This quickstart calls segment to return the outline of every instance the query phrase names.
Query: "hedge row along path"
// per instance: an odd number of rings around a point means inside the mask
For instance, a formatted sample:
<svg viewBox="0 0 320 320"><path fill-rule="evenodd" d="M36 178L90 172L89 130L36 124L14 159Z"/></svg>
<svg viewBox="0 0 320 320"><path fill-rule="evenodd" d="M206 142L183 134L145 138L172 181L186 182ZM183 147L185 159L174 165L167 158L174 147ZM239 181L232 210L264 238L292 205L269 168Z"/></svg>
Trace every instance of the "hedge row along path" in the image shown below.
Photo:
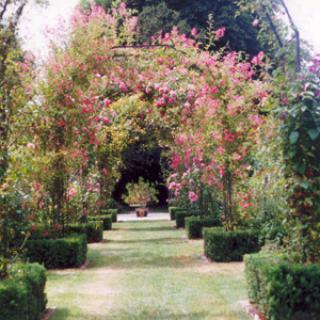
<svg viewBox="0 0 320 320"><path fill-rule="evenodd" d="M207 319L226 320L249 320L248 316L242 311L241 302L247 299L244 276L244 268L242 263L217 264L208 262L203 256L203 240L191 241L185 238L185 230L176 230L172 221L138 221L118 223L114 225L114 231L106 232L102 243L90 245L88 255L90 263L86 270L70 270L50 272L47 288L49 307L55 306L56 310L52 320L131 320L154 319L169 320Z"/></svg>

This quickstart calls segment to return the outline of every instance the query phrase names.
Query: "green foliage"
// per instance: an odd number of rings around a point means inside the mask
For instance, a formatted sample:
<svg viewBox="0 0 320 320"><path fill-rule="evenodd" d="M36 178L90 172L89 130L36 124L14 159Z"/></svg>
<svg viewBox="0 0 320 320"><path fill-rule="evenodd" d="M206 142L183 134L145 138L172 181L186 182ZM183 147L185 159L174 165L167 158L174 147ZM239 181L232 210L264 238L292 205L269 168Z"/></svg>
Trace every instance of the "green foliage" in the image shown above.
<svg viewBox="0 0 320 320"><path fill-rule="evenodd" d="M320 266L315 264L305 265L285 262L285 257L282 255L261 253L252 255L245 256L246 275L248 286L248 291L251 302L255 303L266 316L268 320L298 320L309 319L314 320L319 319L320 313L320 294L319 290L320 284Z"/></svg>
<svg viewBox="0 0 320 320"><path fill-rule="evenodd" d="M186 212L187 210L186 208L174 207L169 207L170 220L176 220L176 213L179 212Z"/></svg>
<svg viewBox="0 0 320 320"><path fill-rule="evenodd" d="M260 250L261 246L259 242L259 232L256 230L244 230L226 231L221 228L204 228L203 231L204 245L205 255L214 261L221 262L238 261L242 261L244 254L257 252Z"/></svg>
<svg viewBox="0 0 320 320"><path fill-rule="evenodd" d="M320 105L311 84L309 83L310 91L305 91L301 88L301 94L297 95L290 105L285 110L285 120L282 127L283 147L287 179L288 177L289 204L291 208L291 217L290 221L294 223L295 233L298 238L301 246L296 249L302 253L301 261L320 261L320 240L319 236L320 228L320 165L319 161L320 155ZM298 93L299 88L293 88Z"/></svg>
<svg viewBox="0 0 320 320"><path fill-rule="evenodd" d="M193 216L185 218L185 223L187 231L188 238L191 239L198 239L203 237L202 231L204 227L216 227L221 226L221 220L216 216Z"/></svg>
<svg viewBox="0 0 320 320"><path fill-rule="evenodd" d="M176 210L174 214L175 215L176 225L177 228L185 228L185 218L192 215L192 213L186 210L180 209L181 210Z"/></svg>
<svg viewBox="0 0 320 320"><path fill-rule="evenodd" d="M112 198L111 198L107 200L106 203L106 208L111 209L117 209L118 207L117 202Z"/></svg>
<svg viewBox="0 0 320 320"><path fill-rule="evenodd" d="M39 320L41 315L45 310L47 301L45 292L46 274L45 268L37 264L25 264L19 263L11 266L8 271L8 277L4 280L0 281L0 301L1 319L6 320Z"/></svg>
<svg viewBox="0 0 320 320"><path fill-rule="evenodd" d="M282 151L282 145L281 136L278 130L270 130L271 127L280 127L280 121L271 115L264 120L265 122L261 129L260 139L261 143L257 144L254 151L253 168L253 173L249 180L249 188L251 192L251 201L253 205L250 211L250 219L249 224L252 224L254 228L261 230L261 237L269 242L278 245L282 244L283 240L287 233L284 223L288 213L288 206L287 199L288 193L286 188L287 182L284 174L285 166Z"/></svg>
<svg viewBox="0 0 320 320"><path fill-rule="evenodd" d="M82 265L86 260L87 248L87 242L85 234L77 234L71 235L64 238L56 239L42 239L28 240L26 244L25 255L28 260L32 262L37 262L43 264L46 268L50 269L55 268L63 268L78 267Z"/></svg>
<svg viewBox="0 0 320 320"><path fill-rule="evenodd" d="M167 32L171 30L173 26L178 26L182 33L190 33L192 28L197 28L200 32L200 37L206 42L206 32L207 28L208 14L212 13L214 18L214 28L226 27L227 32L225 38L219 43L219 47L228 44L231 50L244 51L253 56L261 50L261 45L257 39L258 31L252 24L254 17L250 12L244 12L238 14L239 8L236 0L215 1L205 0L198 1L188 0L183 1L165 0L144 0L138 1L126 0L128 7L136 10L140 23L141 35L138 41L143 42L149 40L151 36L160 31ZM106 8L110 8L113 2L109 0L96 0L97 5L102 5ZM85 4L89 1L83 1Z"/></svg>
<svg viewBox="0 0 320 320"><path fill-rule="evenodd" d="M67 234L70 233L82 233L86 235L87 241L89 243L101 242L103 239L103 221L100 220L102 219L98 219L98 221L89 221L88 223L84 224L72 224L68 225L65 227L65 231Z"/></svg>
<svg viewBox="0 0 320 320"><path fill-rule="evenodd" d="M101 211L102 215L112 215L112 222L115 222L113 223L117 222L118 209L102 209Z"/></svg>
<svg viewBox="0 0 320 320"><path fill-rule="evenodd" d="M137 183L128 183L126 187L127 191L127 194L123 196L123 199L127 204L132 205L138 204L147 205L148 203L152 203L157 201L158 192L153 184L144 180L141 176Z"/></svg>
<svg viewBox="0 0 320 320"><path fill-rule="evenodd" d="M107 215L103 214L105 215L90 216L88 217L88 221L91 222L96 222L101 221L103 225L103 230L112 230L113 215Z"/></svg>

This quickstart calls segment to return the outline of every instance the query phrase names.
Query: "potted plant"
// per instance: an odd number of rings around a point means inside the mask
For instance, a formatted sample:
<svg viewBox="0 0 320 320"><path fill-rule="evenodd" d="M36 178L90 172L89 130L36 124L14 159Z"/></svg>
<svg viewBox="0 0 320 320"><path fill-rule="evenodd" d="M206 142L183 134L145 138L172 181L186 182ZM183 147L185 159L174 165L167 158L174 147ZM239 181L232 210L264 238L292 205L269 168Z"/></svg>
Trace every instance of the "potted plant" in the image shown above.
<svg viewBox="0 0 320 320"><path fill-rule="evenodd" d="M158 192L153 184L144 180L141 176L137 183L128 183L126 186L127 193L123 197L124 202L130 206L136 208L135 211L138 217L146 217L148 213L147 205L157 201Z"/></svg>

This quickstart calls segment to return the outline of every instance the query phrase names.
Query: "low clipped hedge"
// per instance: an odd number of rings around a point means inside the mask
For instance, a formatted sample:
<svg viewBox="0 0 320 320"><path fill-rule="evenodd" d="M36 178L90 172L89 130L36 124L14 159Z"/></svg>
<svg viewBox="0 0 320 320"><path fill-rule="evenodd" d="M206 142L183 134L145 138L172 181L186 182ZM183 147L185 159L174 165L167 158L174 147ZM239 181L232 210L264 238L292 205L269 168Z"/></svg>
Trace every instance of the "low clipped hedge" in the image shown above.
<svg viewBox="0 0 320 320"><path fill-rule="evenodd" d="M112 217L112 221L113 223L117 222L118 209L105 209L101 211L101 215L111 215Z"/></svg>
<svg viewBox="0 0 320 320"><path fill-rule="evenodd" d="M259 240L259 231L255 230L244 230L226 231L222 228L204 228L203 233L204 241L204 245L205 255L212 260L219 262L242 261L245 254L258 252L261 247Z"/></svg>
<svg viewBox="0 0 320 320"><path fill-rule="evenodd" d="M172 220L176 220L176 212L183 212L187 211L186 209L177 207L169 207L169 212L171 221Z"/></svg>
<svg viewBox="0 0 320 320"><path fill-rule="evenodd" d="M70 235L64 238L56 239L39 239L29 240L26 242L25 255L27 259L31 262L37 262L43 264L46 268L50 269L55 268L62 268L79 267L85 262L87 254L87 242L85 234L73 234L75 235Z"/></svg>
<svg viewBox="0 0 320 320"><path fill-rule="evenodd" d="M177 228L185 228L185 218L191 216L191 213L186 210L177 210L179 211L175 211L175 215L176 225Z"/></svg>
<svg viewBox="0 0 320 320"><path fill-rule="evenodd" d="M192 216L190 217L186 217L185 219L185 223L187 231L188 238L191 239L199 239L203 237L202 232L203 228L206 227L214 227L221 226L221 222L220 221L217 217L209 216L203 216L205 217L199 216Z"/></svg>
<svg viewBox="0 0 320 320"><path fill-rule="evenodd" d="M98 221L89 221L88 223L82 224L71 224L66 226L65 229L65 233L70 234L75 233L80 234L78 233L82 233L86 234L87 241L88 243L92 243L101 242L103 239L103 220L102 222L100 218Z"/></svg>
<svg viewBox="0 0 320 320"><path fill-rule="evenodd" d="M101 215L97 216L91 216L88 218L89 222L93 222L102 221L103 226L103 230L112 230L112 225L113 219L112 215Z"/></svg>
<svg viewBox="0 0 320 320"><path fill-rule="evenodd" d="M283 257L275 255L261 254L245 255L246 276L248 287L248 292L250 300L262 311L268 320L316 320L320 319L320 264L314 264L307 265L297 264L291 264L285 261Z"/></svg>
<svg viewBox="0 0 320 320"><path fill-rule="evenodd" d="M12 265L9 269L9 273L8 278L0 281L0 320L39 320L46 308L47 300L45 292L46 276L46 269L38 264L32 264L19 263Z"/></svg>

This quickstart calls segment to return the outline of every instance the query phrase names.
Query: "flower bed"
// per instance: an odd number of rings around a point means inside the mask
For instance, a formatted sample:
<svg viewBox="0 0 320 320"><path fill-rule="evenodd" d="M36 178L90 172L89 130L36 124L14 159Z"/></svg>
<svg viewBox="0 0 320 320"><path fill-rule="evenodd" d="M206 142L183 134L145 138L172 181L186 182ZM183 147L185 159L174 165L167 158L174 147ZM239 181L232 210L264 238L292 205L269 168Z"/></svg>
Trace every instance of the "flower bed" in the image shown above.
<svg viewBox="0 0 320 320"><path fill-rule="evenodd" d="M27 259L31 262L37 262L43 264L46 268L50 269L55 268L62 268L79 267L85 262L87 254L87 243L85 234L77 234L73 235L70 235L64 238L56 239L42 239L28 240L26 244L26 250L25 255Z"/></svg>
<svg viewBox="0 0 320 320"><path fill-rule="evenodd" d="M24 264L20 263L12 266L9 270L9 277L0 281L0 319L7 320L35 320L40 319L41 314L45 311L47 300L45 292L46 274L45 268L37 264Z"/></svg>
<svg viewBox="0 0 320 320"><path fill-rule="evenodd" d="M278 320L301 320L305 319L314 320L320 319L320 265L316 264L305 265L301 264L291 264L285 261L283 257L273 254L261 254L245 255L246 274L249 298L251 302L257 305L259 309L263 312L267 319Z"/></svg>
<svg viewBox="0 0 320 320"><path fill-rule="evenodd" d="M222 228L205 228L203 231L204 243L205 255L209 258L214 261L220 262L241 261L243 260L243 255L249 253L254 253L259 251L261 247L259 240L259 232L255 230L244 230L226 231Z"/></svg>

